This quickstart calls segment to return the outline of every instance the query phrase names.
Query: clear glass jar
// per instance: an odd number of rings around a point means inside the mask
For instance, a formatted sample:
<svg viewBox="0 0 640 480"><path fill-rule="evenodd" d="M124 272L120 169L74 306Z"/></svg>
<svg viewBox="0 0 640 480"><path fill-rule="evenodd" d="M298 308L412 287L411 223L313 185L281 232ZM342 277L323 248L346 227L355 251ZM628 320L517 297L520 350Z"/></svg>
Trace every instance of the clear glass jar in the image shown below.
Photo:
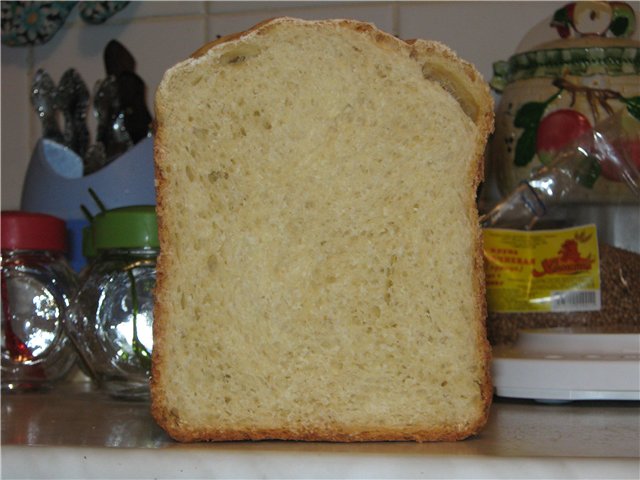
<svg viewBox="0 0 640 480"><path fill-rule="evenodd" d="M115 397L130 399L147 399L149 394L149 381L151 365L153 312L153 290L155 286L158 248L156 215L153 207L137 206L110 210L97 215L93 220L92 226L93 240L97 255L89 264L77 293L72 302L68 317L68 327L71 335L83 357L89 372L100 388Z"/></svg>
<svg viewBox="0 0 640 480"><path fill-rule="evenodd" d="M68 374L77 361L77 355L66 333L64 320L76 285L75 276L64 256L66 245L66 227L63 221L50 215L13 211L5 211L1 215L2 241L1 271L2 325L2 355L1 366L3 390L25 390L50 387Z"/></svg>

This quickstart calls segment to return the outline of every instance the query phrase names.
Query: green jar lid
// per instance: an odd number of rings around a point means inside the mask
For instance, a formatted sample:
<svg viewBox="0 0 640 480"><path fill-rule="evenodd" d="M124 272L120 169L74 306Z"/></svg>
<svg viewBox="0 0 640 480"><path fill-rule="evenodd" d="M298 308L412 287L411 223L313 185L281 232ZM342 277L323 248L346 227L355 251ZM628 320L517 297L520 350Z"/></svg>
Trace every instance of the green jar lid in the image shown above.
<svg viewBox="0 0 640 480"><path fill-rule="evenodd" d="M507 61L500 61L493 64L493 77L490 83L492 88L501 93L508 84L520 80L525 80L535 78L561 78L567 75L585 77L597 75L603 75L615 77L628 76L638 76L640 72L640 47L595 47L585 48L544 49L516 54Z"/></svg>
<svg viewBox="0 0 640 480"><path fill-rule="evenodd" d="M93 219L92 226L94 241L94 248L98 250L118 248L159 248L157 218L154 206L129 206L110 210L100 213Z"/></svg>

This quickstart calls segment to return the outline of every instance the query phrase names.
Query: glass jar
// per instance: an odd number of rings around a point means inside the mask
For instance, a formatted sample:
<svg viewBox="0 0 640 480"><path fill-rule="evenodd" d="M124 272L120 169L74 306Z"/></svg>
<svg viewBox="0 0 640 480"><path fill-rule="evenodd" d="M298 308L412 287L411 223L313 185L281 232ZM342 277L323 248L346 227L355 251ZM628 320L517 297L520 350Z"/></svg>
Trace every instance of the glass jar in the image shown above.
<svg viewBox="0 0 640 480"><path fill-rule="evenodd" d="M151 206L133 206L105 211L95 217L92 224L93 244L97 254L89 264L81 285L73 300L68 317L68 327L71 335L83 357L93 379L98 383L99 387L115 397L130 399L147 399L149 394L149 381L151 365L153 312L153 293L156 277L156 261L159 247L155 209Z"/></svg>
<svg viewBox="0 0 640 480"><path fill-rule="evenodd" d="M64 321L76 284L76 279L64 256L66 245L66 227L62 220L49 215L16 211L4 211L1 216L1 243L2 355L1 366L3 390L24 390L50 387L56 382L62 380L76 363L77 355L65 331Z"/></svg>

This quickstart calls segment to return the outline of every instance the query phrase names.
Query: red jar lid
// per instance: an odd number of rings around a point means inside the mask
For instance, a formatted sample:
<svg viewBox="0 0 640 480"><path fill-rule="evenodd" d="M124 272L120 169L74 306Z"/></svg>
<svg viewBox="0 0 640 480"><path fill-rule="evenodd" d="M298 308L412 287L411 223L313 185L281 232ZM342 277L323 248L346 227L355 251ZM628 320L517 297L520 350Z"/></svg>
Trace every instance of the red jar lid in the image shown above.
<svg viewBox="0 0 640 480"><path fill-rule="evenodd" d="M0 247L4 250L39 250L66 251L66 226L64 221L51 215L19 211L2 211L0 217L1 223L0 237L1 235Z"/></svg>

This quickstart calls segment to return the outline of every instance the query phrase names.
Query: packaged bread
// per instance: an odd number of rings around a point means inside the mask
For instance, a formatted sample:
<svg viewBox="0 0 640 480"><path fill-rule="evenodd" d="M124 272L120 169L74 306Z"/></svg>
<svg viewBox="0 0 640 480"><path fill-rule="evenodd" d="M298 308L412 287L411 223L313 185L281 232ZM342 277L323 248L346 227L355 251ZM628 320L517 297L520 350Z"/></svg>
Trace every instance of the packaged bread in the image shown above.
<svg viewBox="0 0 640 480"><path fill-rule="evenodd" d="M640 254L601 242L599 246L599 267L601 286L601 309L592 311L548 312L526 313L509 313L489 312L487 322L488 338L493 346L512 345L517 343L519 331L557 328L574 329L584 331L620 333L640 333L640 294Z"/></svg>
<svg viewBox="0 0 640 480"><path fill-rule="evenodd" d="M411 440L419 441L458 440L478 432L486 422L492 395L486 334L483 266L475 194L482 175L483 148L493 125L493 105L487 86L477 71L440 43L420 40L405 42L362 22L343 20L309 21L281 17L209 44L167 71L156 94L155 153L160 250L154 318L152 412L159 425L179 441L267 439L336 441Z"/></svg>

